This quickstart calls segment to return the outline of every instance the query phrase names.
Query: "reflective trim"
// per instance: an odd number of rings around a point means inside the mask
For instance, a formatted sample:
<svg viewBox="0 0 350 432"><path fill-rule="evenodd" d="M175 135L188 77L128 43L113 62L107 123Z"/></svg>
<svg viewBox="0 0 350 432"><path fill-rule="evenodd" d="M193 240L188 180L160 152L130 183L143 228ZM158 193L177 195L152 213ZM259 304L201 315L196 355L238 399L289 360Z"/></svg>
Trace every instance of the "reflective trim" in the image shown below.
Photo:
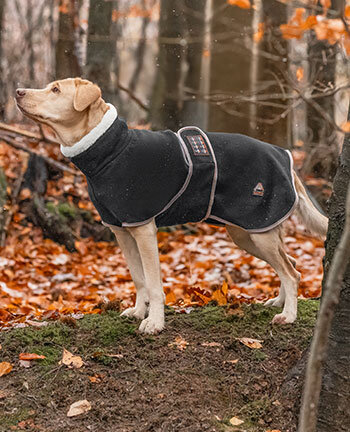
<svg viewBox="0 0 350 432"><path fill-rule="evenodd" d="M176 195L172 198L164 208L152 217L146 220L138 222L131 223L123 222L121 227L132 227L146 224L156 217L164 212L171 207L176 200L184 193L187 188L193 173L193 163L189 153L187 147L181 138L176 134L177 136L184 159L185 162L188 167L188 172L187 176L183 185Z"/></svg>
<svg viewBox="0 0 350 432"><path fill-rule="evenodd" d="M294 211L299 201L299 197L297 193L294 180L293 163L293 159L290 151L286 150L290 159L290 171L292 178L292 182L293 188L295 195L295 200L290 210L280 219L278 221L267 227L259 229L246 229L239 226L214 215L210 215L208 218L212 219L231 226L236 226L248 232L253 233L260 233L268 231L274 228L279 225L287 219Z"/></svg>
<svg viewBox="0 0 350 432"><path fill-rule="evenodd" d="M177 134L180 140L183 144L188 154L188 150L186 145L183 140L181 134L182 131L189 130L196 130L200 132L204 137L209 148L211 152L212 157L214 164L214 172L209 202L208 206L207 211L204 217L201 221L202 221L206 220L209 216L212 208L215 196L215 191L217 182L218 172L216 157L209 139L207 136L199 127L195 126L186 126L178 130Z"/></svg>

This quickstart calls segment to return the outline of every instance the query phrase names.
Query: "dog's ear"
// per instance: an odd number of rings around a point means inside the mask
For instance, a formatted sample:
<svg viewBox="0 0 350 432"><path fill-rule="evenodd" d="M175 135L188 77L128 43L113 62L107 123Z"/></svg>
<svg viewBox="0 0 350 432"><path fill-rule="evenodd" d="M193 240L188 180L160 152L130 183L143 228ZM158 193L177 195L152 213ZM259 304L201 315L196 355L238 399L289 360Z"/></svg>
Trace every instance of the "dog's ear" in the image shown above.
<svg viewBox="0 0 350 432"><path fill-rule="evenodd" d="M82 80L77 80L75 84L76 84L76 89L74 97L73 105L75 110L80 112L83 111L100 97L101 97L101 92L100 88L96 85L88 81Z"/></svg>

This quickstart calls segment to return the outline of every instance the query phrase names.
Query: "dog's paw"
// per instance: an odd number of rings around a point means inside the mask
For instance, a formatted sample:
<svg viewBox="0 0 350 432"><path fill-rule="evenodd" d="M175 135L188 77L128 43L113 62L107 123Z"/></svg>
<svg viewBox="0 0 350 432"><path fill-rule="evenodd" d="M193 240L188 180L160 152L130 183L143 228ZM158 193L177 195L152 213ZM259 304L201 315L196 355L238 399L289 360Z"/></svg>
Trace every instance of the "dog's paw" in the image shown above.
<svg viewBox="0 0 350 432"><path fill-rule="evenodd" d="M142 321L145 317L146 313L146 306L142 308L133 307L129 308L128 308L122 312L121 316L132 318L142 319Z"/></svg>
<svg viewBox="0 0 350 432"><path fill-rule="evenodd" d="M278 314L274 316L271 323L274 324L289 324L294 322L296 318L296 313L289 313L289 314L281 312L283 313L279 314Z"/></svg>
<svg viewBox="0 0 350 432"><path fill-rule="evenodd" d="M273 307L271 306L278 307L283 307L284 305L284 299L278 296L278 297L270 299L264 303L264 306L267 307Z"/></svg>
<svg viewBox="0 0 350 432"><path fill-rule="evenodd" d="M146 334L156 334L160 332L164 329L164 318L160 318L154 319L154 318L149 317L143 320L139 328L139 331Z"/></svg>

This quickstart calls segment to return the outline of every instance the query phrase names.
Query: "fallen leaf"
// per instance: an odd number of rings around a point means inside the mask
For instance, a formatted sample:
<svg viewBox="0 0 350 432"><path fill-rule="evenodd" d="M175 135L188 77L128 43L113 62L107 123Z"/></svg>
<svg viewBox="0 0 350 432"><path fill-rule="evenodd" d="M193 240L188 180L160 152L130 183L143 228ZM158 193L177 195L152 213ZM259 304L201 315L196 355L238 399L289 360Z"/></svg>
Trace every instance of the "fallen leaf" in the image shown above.
<svg viewBox="0 0 350 432"><path fill-rule="evenodd" d="M250 9L251 7L250 1L248 0L227 0L227 4L237 6L243 9Z"/></svg>
<svg viewBox="0 0 350 432"><path fill-rule="evenodd" d="M227 297L228 291L228 286L226 281L225 281L222 286L222 287L218 289L212 294L212 298L211 299L216 301L220 306L226 305L228 301Z"/></svg>
<svg viewBox="0 0 350 432"><path fill-rule="evenodd" d="M90 409L91 411L91 406L90 402L85 399L86 400L80 400L70 405L69 412L68 410L67 417L71 417L75 416L80 415L89 411Z"/></svg>
<svg viewBox="0 0 350 432"><path fill-rule="evenodd" d="M176 346L176 348L182 351L186 349L189 344L189 343L180 336L176 337L174 342L168 344L168 346Z"/></svg>
<svg viewBox="0 0 350 432"><path fill-rule="evenodd" d="M35 353L20 353L19 355L19 359L22 360L29 361L31 360L44 359L47 357L43 355L39 355Z"/></svg>
<svg viewBox="0 0 350 432"><path fill-rule="evenodd" d="M22 367L26 368L30 368L32 365L32 363L30 361L26 360L19 360L19 365Z"/></svg>
<svg viewBox="0 0 350 432"><path fill-rule="evenodd" d="M222 346L221 343L217 342L204 342L200 344L203 346L211 346L220 347Z"/></svg>
<svg viewBox="0 0 350 432"><path fill-rule="evenodd" d="M235 364L240 360L238 359L234 359L232 360L228 360L224 361L224 363L228 363Z"/></svg>
<svg viewBox="0 0 350 432"><path fill-rule="evenodd" d="M0 377L9 373L10 373L13 368L13 366L8 362L1 362L0 365Z"/></svg>
<svg viewBox="0 0 350 432"><path fill-rule="evenodd" d="M302 80L304 76L304 69L301 67L299 67L296 72L296 75L297 79L299 82L302 81Z"/></svg>
<svg viewBox="0 0 350 432"><path fill-rule="evenodd" d="M84 363L81 357L73 355L72 353L65 349L63 351L62 359L59 363L59 364L63 364L71 368L78 368L82 367Z"/></svg>
<svg viewBox="0 0 350 432"><path fill-rule="evenodd" d="M244 421L236 417L232 417L229 421L231 425L232 425L236 426L241 424L245 422Z"/></svg>
<svg viewBox="0 0 350 432"><path fill-rule="evenodd" d="M254 349L258 349L262 348L262 344L260 344L264 341L250 338L246 338L244 337L242 338L238 338L239 341L243 344L250 348Z"/></svg>

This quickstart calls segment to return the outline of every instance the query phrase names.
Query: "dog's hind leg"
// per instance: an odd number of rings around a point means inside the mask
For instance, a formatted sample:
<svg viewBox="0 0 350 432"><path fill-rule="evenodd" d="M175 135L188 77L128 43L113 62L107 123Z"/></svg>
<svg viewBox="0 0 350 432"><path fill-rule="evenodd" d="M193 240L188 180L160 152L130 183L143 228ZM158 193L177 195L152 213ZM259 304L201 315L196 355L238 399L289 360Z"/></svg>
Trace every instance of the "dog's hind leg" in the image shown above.
<svg viewBox="0 0 350 432"><path fill-rule="evenodd" d="M296 319L297 307L297 291L300 275L296 270L293 264L284 250L282 238L281 239L280 226L267 232L256 234L251 234L239 228L226 226L227 230L232 239L237 245L256 257L265 261L272 266L280 278L281 284L279 296L266 303L267 305L284 306L282 313L275 316L272 323L291 323Z"/></svg>
<svg viewBox="0 0 350 432"><path fill-rule="evenodd" d="M121 314L124 316L133 317L140 319L144 319L146 314L149 300L145 283L145 279L140 254L135 240L129 232L125 229L116 228L110 227L117 239L119 245L123 253L130 271L130 273L137 291L135 306L127 309Z"/></svg>

